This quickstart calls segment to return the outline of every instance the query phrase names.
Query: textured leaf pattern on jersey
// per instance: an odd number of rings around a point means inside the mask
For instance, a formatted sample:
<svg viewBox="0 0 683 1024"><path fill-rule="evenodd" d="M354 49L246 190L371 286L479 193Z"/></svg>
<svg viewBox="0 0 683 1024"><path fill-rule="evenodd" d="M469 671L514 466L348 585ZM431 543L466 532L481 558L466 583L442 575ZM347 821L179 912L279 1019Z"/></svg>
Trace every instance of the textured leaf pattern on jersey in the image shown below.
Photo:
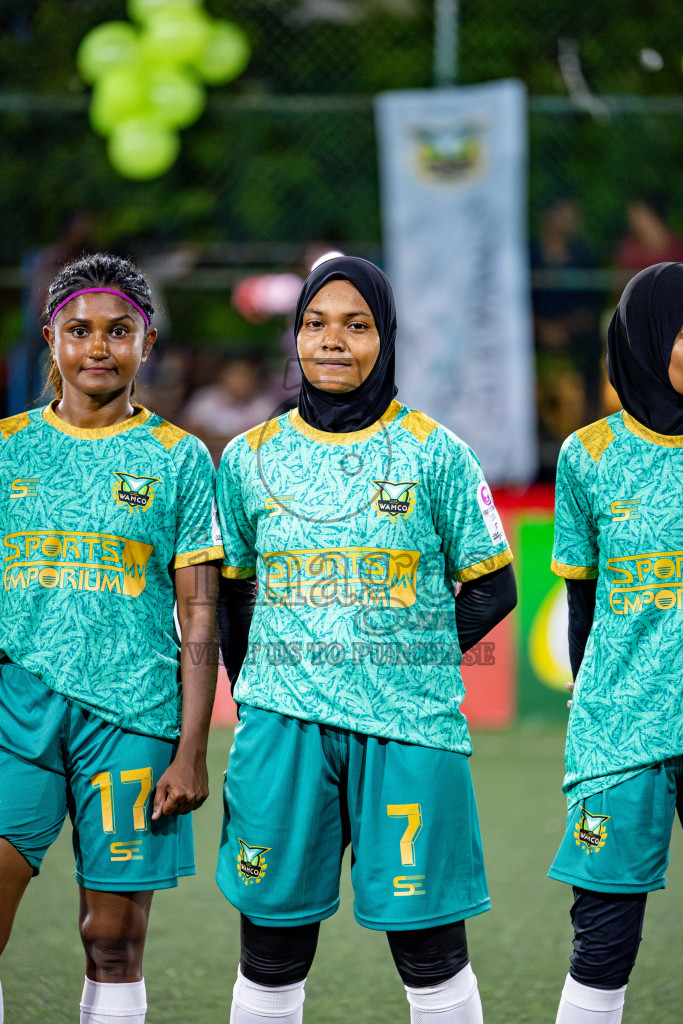
<svg viewBox="0 0 683 1024"><path fill-rule="evenodd" d="M565 791L571 803L618 783L649 764L683 752L683 448L656 443L627 429L621 412L606 419L614 437L595 461L575 433L564 443L558 466L555 537L553 556L555 573L572 578L572 568L598 568L595 617L574 692L567 737Z"/></svg>
<svg viewBox="0 0 683 1024"><path fill-rule="evenodd" d="M55 414L49 409L32 411L24 428L11 434L0 420L0 522L3 540L3 579L0 591L0 646L12 661L38 676L45 684L107 720L129 730L174 739L179 731L178 639L173 621L174 591L170 568L222 557L222 546L212 530L213 468L207 449L195 438L167 425L157 416L144 411L116 431L75 431L55 425ZM124 479L128 482L127 501L117 499Z"/></svg>
<svg viewBox="0 0 683 1024"><path fill-rule="evenodd" d="M415 413L394 401L383 421L357 434L322 435L303 424L296 413L236 438L225 450L218 472L218 502L226 553L224 575L233 577L257 570L259 589L247 656L234 693L238 701L304 719L424 745L471 753L466 721L458 708L464 696L455 621L455 585L452 577L469 569L474 577L512 559L503 533L494 541L478 503L478 488L484 485L480 466L468 447L444 428ZM411 485L410 501L398 515L377 515L378 480L384 488Z"/></svg>

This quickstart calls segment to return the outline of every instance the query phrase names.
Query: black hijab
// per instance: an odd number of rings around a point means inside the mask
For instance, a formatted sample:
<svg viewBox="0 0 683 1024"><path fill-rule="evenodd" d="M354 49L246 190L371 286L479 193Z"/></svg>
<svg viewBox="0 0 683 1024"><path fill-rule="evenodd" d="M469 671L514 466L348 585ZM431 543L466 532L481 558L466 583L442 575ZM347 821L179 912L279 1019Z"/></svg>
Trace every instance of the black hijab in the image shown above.
<svg viewBox="0 0 683 1024"><path fill-rule="evenodd" d="M627 285L609 326L607 363L608 377L620 398L623 408L639 422L655 432L670 436L683 434L683 396L677 393L669 380L668 369L675 338L683 326L683 262L658 263L638 273Z"/></svg>
<svg viewBox="0 0 683 1024"><path fill-rule="evenodd" d="M352 257L339 257L328 260L311 272L305 281L297 303L294 330L297 339L304 313L314 297L331 280L347 280L360 292L372 312L379 335L380 347L376 362L367 378L353 391L342 393L322 391L310 383L302 369L302 384L298 402L299 413L305 422L318 430L340 433L362 430L377 421L388 407L397 391L395 384L395 342L397 325L394 298L390 282L384 273L372 263L364 259Z"/></svg>

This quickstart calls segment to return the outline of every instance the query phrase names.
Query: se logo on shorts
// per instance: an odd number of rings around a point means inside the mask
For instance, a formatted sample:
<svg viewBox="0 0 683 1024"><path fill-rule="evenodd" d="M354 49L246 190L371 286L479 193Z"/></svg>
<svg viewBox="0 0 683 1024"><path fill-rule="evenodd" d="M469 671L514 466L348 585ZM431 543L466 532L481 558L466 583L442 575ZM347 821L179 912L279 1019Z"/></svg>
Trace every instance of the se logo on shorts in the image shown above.
<svg viewBox="0 0 683 1024"><path fill-rule="evenodd" d="M143 853L141 848L142 840L127 842L114 842L110 844L111 857L111 861L143 860Z"/></svg>

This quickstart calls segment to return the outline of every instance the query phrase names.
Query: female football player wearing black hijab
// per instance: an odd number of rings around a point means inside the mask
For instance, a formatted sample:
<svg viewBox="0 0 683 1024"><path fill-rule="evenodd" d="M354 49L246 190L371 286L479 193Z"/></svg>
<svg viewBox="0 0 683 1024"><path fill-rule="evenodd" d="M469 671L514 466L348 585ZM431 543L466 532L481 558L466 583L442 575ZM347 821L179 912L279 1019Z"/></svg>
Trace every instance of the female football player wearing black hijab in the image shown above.
<svg viewBox="0 0 683 1024"><path fill-rule="evenodd" d="M513 608L516 600L512 558L477 460L464 443L434 421L395 400L394 372L396 320L392 289L384 273L366 260L343 257L324 262L306 280L297 306L295 328L303 381L297 410L258 427L227 445L219 471L218 502L226 548L221 615L222 646L241 713L225 783L225 816L217 876L221 889L242 914L242 956L232 1004L231 1024L255 1024L276 1017L283 1024L301 1022L304 985L315 951L320 922L336 911L342 853L352 843L356 918L367 927L387 931L391 950L407 991L413 1024L477 1024L483 1019L477 984L468 959L464 920L489 908L468 758L472 746L459 705L464 695L459 658ZM259 592L246 649L245 610L255 574Z"/></svg>
<svg viewBox="0 0 683 1024"><path fill-rule="evenodd" d="M627 284L608 331L608 374L625 410L578 431L565 441L558 466L553 569L568 586L570 659L575 682L567 740L565 789L569 806L567 831L549 875L574 886L574 950L557 1017L558 1024L620 1024L626 987L640 942L647 892L663 887L674 810L683 800L683 703L681 623L683 596L683 263L662 263L640 272Z"/></svg>

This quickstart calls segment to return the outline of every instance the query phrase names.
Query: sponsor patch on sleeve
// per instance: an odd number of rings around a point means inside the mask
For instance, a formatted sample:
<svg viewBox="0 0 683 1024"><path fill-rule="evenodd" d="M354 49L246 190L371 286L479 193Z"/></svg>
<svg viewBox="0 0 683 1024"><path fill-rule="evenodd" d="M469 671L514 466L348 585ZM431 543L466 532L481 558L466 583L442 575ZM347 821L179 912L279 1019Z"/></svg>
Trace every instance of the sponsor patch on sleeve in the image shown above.
<svg viewBox="0 0 683 1024"><path fill-rule="evenodd" d="M212 498L211 523L212 544L217 545L222 543L221 529L217 509L216 501Z"/></svg>
<svg viewBox="0 0 683 1024"><path fill-rule="evenodd" d="M482 481L479 485L477 491L477 501L490 537L494 544L506 543L506 539L502 524L494 504L488 485Z"/></svg>

